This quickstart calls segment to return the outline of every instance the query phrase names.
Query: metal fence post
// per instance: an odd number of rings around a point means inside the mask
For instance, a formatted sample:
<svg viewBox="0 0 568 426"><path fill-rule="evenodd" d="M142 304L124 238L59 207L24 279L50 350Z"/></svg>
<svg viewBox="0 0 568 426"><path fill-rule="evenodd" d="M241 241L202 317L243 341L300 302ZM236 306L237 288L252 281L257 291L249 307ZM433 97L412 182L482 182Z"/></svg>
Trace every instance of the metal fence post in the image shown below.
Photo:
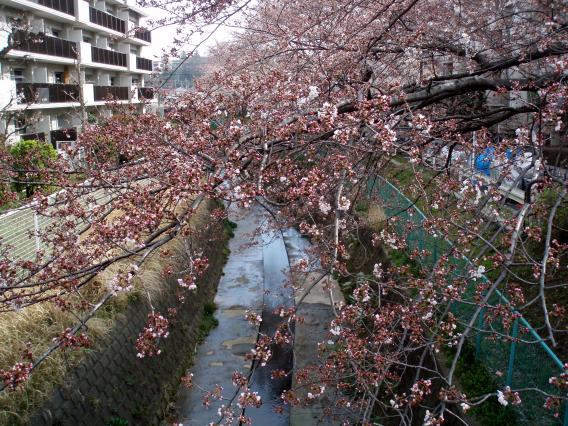
<svg viewBox="0 0 568 426"><path fill-rule="evenodd" d="M39 256L40 248L40 232L39 221L37 211L33 210L34 230L35 243L36 251L36 257Z"/></svg>
<svg viewBox="0 0 568 426"><path fill-rule="evenodd" d="M480 356L481 352L481 344L482 334L484 326L484 317L486 308L482 306L478 319L478 326L479 330L476 339L475 357L477 361L478 360Z"/></svg>
<svg viewBox="0 0 568 426"><path fill-rule="evenodd" d="M435 238L433 240L432 260L432 265L434 265L437 263L438 257L438 240L439 239Z"/></svg>
<svg viewBox="0 0 568 426"><path fill-rule="evenodd" d="M512 377L514 369L514 365L516 352L517 339L519 326L518 325L518 318L516 318L513 324L512 336L512 340L510 350L508 369L506 380L506 386L512 386Z"/></svg>

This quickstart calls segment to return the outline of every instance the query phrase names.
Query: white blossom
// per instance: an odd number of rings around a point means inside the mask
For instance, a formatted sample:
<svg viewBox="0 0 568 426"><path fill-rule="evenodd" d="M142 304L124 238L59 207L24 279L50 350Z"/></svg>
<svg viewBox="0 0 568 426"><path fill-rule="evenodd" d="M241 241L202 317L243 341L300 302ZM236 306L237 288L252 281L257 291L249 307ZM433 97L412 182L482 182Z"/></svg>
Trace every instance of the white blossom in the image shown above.
<svg viewBox="0 0 568 426"><path fill-rule="evenodd" d="M325 215L327 215L331 210L331 205L327 202L325 200L322 196L319 200L319 208L321 212Z"/></svg>
<svg viewBox="0 0 568 426"><path fill-rule="evenodd" d="M504 395L502 391L500 390L498 390L497 393L498 401L501 405L506 406L508 405L508 401L506 400Z"/></svg>

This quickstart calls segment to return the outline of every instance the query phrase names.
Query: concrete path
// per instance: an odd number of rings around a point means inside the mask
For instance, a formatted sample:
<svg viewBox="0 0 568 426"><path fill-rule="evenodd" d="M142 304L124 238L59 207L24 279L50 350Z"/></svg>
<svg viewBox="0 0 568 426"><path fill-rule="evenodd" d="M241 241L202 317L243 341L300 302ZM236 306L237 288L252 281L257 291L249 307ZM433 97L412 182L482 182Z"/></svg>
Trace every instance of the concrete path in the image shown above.
<svg viewBox="0 0 568 426"><path fill-rule="evenodd" d="M294 356L294 367L295 371L311 366L317 366L321 364L318 354L318 348L317 343L326 341L330 323L334 316L332 305L344 299L337 283L333 282L329 286L331 291L324 289L322 283L317 284L304 299L302 303L297 310L297 315L304 320L295 326ZM290 426L308 426L341 425L343 419L352 418L352 414L334 410L333 416L324 416L324 407L331 409L334 405L334 396L329 388L323 395L308 406L293 406L290 413ZM301 236L297 230L289 229L283 234L291 265L296 264L301 258L306 258L310 245L309 241ZM306 274L298 273L293 278L297 289L294 300L298 302L303 295L320 276L319 272ZM293 380L292 390L298 395L305 397L309 389Z"/></svg>

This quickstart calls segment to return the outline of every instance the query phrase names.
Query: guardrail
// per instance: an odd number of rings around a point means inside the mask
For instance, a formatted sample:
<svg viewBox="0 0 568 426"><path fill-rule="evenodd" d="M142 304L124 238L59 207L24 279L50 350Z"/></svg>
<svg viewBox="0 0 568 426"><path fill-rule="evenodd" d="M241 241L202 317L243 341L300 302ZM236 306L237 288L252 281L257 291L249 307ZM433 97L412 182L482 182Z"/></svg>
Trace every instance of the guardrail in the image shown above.
<svg viewBox="0 0 568 426"><path fill-rule="evenodd" d="M61 12L74 16L75 15L74 0L38 0L38 4L42 5Z"/></svg>
<svg viewBox="0 0 568 426"><path fill-rule="evenodd" d="M49 208L46 214L39 214L33 203L30 204L10 210L0 215L0 242L2 248L10 245L12 260L35 260L39 252L49 250L49 247L45 246L40 237L40 233L48 230L50 225L55 225L56 219L48 215L50 214ZM116 196L116 188L114 189L98 189L91 192L86 190L85 196L89 203L86 207L92 207L104 205L110 202L113 195ZM88 225L87 220L83 219L76 224L74 232L81 233ZM58 196L64 189L55 193L51 194L48 198L49 205L53 205L56 201ZM152 181L148 178L144 178L137 182L140 185L147 185ZM82 185L89 185L88 180ZM80 201L84 204L87 202Z"/></svg>
<svg viewBox="0 0 568 426"><path fill-rule="evenodd" d="M54 103L79 102L79 86L71 84L34 83L16 83L16 88L17 92L20 96L18 100L18 104L50 103Z"/></svg>
<svg viewBox="0 0 568 426"><path fill-rule="evenodd" d="M32 53L42 54L73 59L78 59L77 43L56 37L50 36L43 33L37 33L21 30L16 30L13 34L11 47L14 49Z"/></svg>
<svg viewBox="0 0 568 426"><path fill-rule="evenodd" d="M118 18L105 12L92 7L89 7L89 16L90 22L110 29L121 33L126 34L126 21Z"/></svg>
<svg viewBox="0 0 568 426"><path fill-rule="evenodd" d="M92 62L101 63L114 66L127 67L127 58L126 54L106 49L99 48L95 46L91 46L91 58Z"/></svg>
<svg viewBox="0 0 568 426"><path fill-rule="evenodd" d="M119 100L129 100L130 87L110 86L94 86L94 101L103 101L111 98Z"/></svg>

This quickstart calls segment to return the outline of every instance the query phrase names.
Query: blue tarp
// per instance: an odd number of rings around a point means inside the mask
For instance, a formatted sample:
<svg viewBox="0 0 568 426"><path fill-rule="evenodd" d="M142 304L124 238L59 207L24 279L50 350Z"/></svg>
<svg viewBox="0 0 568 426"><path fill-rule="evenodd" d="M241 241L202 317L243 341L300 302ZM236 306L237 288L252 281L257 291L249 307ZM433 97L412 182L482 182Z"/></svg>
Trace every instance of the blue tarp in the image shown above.
<svg viewBox="0 0 568 426"><path fill-rule="evenodd" d="M491 163L494 157L495 148L491 147L487 147L483 153L477 155L475 159L475 169L484 174L490 177L490 171Z"/></svg>

